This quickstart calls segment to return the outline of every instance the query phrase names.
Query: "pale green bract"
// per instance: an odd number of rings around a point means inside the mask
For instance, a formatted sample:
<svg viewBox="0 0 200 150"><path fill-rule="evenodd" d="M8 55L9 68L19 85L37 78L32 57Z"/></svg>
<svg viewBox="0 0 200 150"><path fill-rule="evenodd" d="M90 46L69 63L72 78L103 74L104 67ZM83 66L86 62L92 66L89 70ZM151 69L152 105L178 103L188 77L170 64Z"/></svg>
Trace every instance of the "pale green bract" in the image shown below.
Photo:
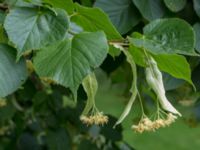
<svg viewBox="0 0 200 150"><path fill-rule="evenodd" d="M83 82L82 83L84 89L87 95L87 100L86 105L82 113L82 115L87 115L95 105L95 98L98 88L98 83L97 81L94 73L92 73L90 74L84 78Z"/></svg>
<svg viewBox="0 0 200 150"><path fill-rule="evenodd" d="M174 114L181 116L181 115L173 106L168 100L165 94L165 90L163 82L162 74L159 69L158 70L157 64L153 58L152 57L148 57L148 66L145 70L146 78L148 84L153 90L156 94L157 98L161 105L163 109Z"/></svg>
<svg viewBox="0 0 200 150"><path fill-rule="evenodd" d="M176 78L185 80L186 81L192 85L193 85L193 83L191 79L191 71L190 66L185 57L177 54L159 54L155 55L151 53L149 53L155 60L157 63L159 69L171 75ZM131 54L136 64L140 66L145 67L147 66L146 62L146 58L144 52L141 48L134 47L133 45L130 45L129 51Z"/></svg>
<svg viewBox="0 0 200 150"><path fill-rule="evenodd" d="M138 93L137 84L137 70L136 65L132 56L130 55L132 54L121 46L117 44L113 44L113 46L120 49L125 55L127 59L127 62L130 64L133 75L133 79L130 91L131 92L131 96L128 103L127 103L125 108L120 116L114 126L115 128L118 124L122 123L122 122L127 116L130 112L133 104L135 100Z"/></svg>

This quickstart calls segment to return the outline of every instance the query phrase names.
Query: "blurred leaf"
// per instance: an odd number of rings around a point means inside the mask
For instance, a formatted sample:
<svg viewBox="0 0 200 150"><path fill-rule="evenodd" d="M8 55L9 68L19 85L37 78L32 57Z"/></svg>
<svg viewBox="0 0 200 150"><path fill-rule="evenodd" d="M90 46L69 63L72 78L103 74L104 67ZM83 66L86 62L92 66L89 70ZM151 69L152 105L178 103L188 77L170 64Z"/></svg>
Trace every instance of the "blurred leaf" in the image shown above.
<svg viewBox="0 0 200 150"><path fill-rule="evenodd" d="M122 84L116 84L112 85L111 83L111 79L109 79L107 75L102 70L98 70L96 73L97 80L98 80L99 86L96 97L96 105L98 109L102 111L106 114L109 114L117 118L121 115L121 112L123 112L125 106L128 100L123 95L123 89L124 91L126 87Z"/></svg>
<svg viewBox="0 0 200 150"><path fill-rule="evenodd" d="M23 133L20 137L18 143L17 147L18 147L19 150L41 150L38 143L37 142L36 138L31 135L32 134L27 133Z"/></svg>
<svg viewBox="0 0 200 150"><path fill-rule="evenodd" d="M90 141L92 140L82 140L79 146L78 145L78 150L100 150L95 144Z"/></svg>
<svg viewBox="0 0 200 150"><path fill-rule="evenodd" d="M173 12L177 12L181 10L185 7L187 0L164 0L165 5Z"/></svg>
<svg viewBox="0 0 200 150"><path fill-rule="evenodd" d="M199 78L200 72L200 65L199 65L193 70L192 75L192 79L194 84L197 89L197 91L200 91L200 82Z"/></svg>
<svg viewBox="0 0 200 150"><path fill-rule="evenodd" d="M4 43L7 44L8 43L8 39L4 29L2 24L1 26L0 24L0 43Z"/></svg>
<svg viewBox="0 0 200 150"><path fill-rule="evenodd" d="M82 5L87 6L88 6L92 7L93 3L93 0L80 0Z"/></svg>
<svg viewBox="0 0 200 150"><path fill-rule="evenodd" d="M173 77L168 74L164 73L162 73L163 77L164 86L166 91L171 90L175 90L176 89L185 83L184 81L185 80L177 79Z"/></svg>
<svg viewBox="0 0 200 150"><path fill-rule="evenodd" d="M196 42L195 46L196 50L200 53L200 23L196 23L193 27L196 34Z"/></svg>
<svg viewBox="0 0 200 150"><path fill-rule="evenodd" d="M198 0L193 0L194 9L199 17L200 17L200 1Z"/></svg>
<svg viewBox="0 0 200 150"><path fill-rule="evenodd" d="M109 120L108 124L105 124L102 128L101 126L101 131L100 131L102 135L103 135L108 139L113 141L114 142L122 140L122 128L121 126L117 126L114 130L113 127L115 124L117 120L118 119L113 118L115 117L109 116Z"/></svg>
<svg viewBox="0 0 200 150"><path fill-rule="evenodd" d="M133 4L131 0L97 0L94 5L95 6L101 8L109 17L112 22L121 34L125 34L126 33L133 27L138 24L141 18L139 13L137 9Z"/></svg>
<svg viewBox="0 0 200 150"><path fill-rule="evenodd" d="M130 145L137 149L142 150L152 149L161 150L182 150L195 149L199 149L200 145L199 135L200 133L199 126L195 128L191 128L187 126L187 125L180 121L176 121L176 122L168 127L159 130L155 132L144 133L142 134L134 133L130 128L123 131L124 140ZM155 143L156 140L156 145Z"/></svg>
<svg viewBox="0 0 200 150"><path fill-rule="evenodd" d="M10 101L6 103L8 104L5 106L0 108L0 123L2 123L11 119L12 119L12 118L14 115L16 111L15 107L14 107Z"/></svg>
<svg viewBox="0 0 200 150"><path fill-rule="evenodd" d="M15 54L16 50L8 45L0 44L0 97L4 97L12 93L17 90L26 79L27 77L27 72L25 63L24 59L21 59L17 64L16 61L16 56Z"/></svg>
<svg viewBox="0 0 200 150"><path fill-rule="evenodd" d="M165 12L165 8L163 3L162 0L132 0L136 6L139 10L143 17L149 21L150 21L163 17Z"/></svg>
<svg viewBox="0 0 200 150"><path fill-rule="evenodd" d="M19 7L31 7L34 6L30 4L32 3L29 3L24 0L5 0L5 3L10 7L8 8Z"/></svg>
<svg viewBox="0 0 200 150"><path fill-rule="evenodd" d="M71 142L68 134L65 129L61 128L62 129L58 129L55 131L48 131L47 134L46 138L48 147L48 150L69 150L73 149L71 147Z"/></svg>
<svg viewBox="0 0 200 150"><path fill-rule="evenodd" d="M5 16L5 12L1 10L0 11L0 24L3 24L4 22Z"/></svg>

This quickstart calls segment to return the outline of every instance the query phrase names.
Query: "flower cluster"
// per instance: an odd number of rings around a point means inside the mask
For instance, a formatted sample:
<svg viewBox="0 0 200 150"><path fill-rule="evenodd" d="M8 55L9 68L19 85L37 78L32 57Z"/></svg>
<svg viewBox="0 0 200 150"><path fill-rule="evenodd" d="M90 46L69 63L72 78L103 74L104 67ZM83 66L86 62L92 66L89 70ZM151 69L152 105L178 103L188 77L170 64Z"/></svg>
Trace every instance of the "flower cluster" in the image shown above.
<svg viewBox="0 0 200 150"><path fill-rule="evenodd" d="M103 115L103 113L99 112L96 114L88 116L82 115L80 118L80 119L84 124L91 125L95 124L96 125L103 125L107 123L108 121L108 116Z"/></svg>
<svg viewBox="0 0 200 150"><path fill-rule="evenodd" d="M177 120L177 117L171 113L168 114L166 119L163 119L159 118L153 121L152 121L147 117L143 117L145 118L141 119L138 125L134 125L133 124L132 129L135 131L139 133L143 133L145 131L155 131L156 129L160 129L159 128L168 126L175 121L176 118Z"/></svg>

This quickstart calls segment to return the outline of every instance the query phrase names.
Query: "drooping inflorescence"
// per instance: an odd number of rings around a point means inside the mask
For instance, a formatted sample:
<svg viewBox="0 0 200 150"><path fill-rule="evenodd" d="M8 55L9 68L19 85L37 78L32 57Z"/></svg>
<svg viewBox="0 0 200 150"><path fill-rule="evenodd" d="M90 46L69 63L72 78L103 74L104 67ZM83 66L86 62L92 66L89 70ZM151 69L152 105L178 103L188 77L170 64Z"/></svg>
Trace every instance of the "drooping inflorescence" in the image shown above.
<svg viewBox="0 0 200 150"><path fill-rule="evenodd" d="M94 125L92 124L98 125L102 125L107 124L108 120L108 116L105 115L101 112L96 113L98 114L86 116L84 115L81 116L80 119L84 124L89 125Z"/></svg>
<svg viewBox="0 0 200 150"><path fill-rule="evenodd" d="M160 128L168 126L172 123L177 119L177 117L171 113L168 113L166 118L165 119L157 118L158 119L151 121L153 120L151 120L147 117L146 116L139 121L138 125L132 125L132 128L135 132L142 133L145 131L154 131Z"/></svg>
<svg viewBox="0 0 200 150"><path fill-rule="evenodd" d="M89 74L83 81L83 85L84 89L86 92L88 98L87 99L86 105L83 111L81 117L80 115L80 119L84 124L89 125L103 125L107 123L108 121L108 116L104 115L102 111L101 113L97 108L95 104L95 96L97 91L98 85L95 75L96 74Z"/></svg>

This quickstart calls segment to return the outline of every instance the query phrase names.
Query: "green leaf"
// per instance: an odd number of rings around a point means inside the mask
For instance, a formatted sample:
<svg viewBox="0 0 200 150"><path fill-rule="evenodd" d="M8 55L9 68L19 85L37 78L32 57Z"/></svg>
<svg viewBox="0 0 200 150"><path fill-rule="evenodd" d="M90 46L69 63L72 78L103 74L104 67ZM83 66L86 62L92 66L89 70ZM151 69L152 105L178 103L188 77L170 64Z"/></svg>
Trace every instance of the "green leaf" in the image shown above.
<svg viewBox="0 0 200 150"><path fill-rule="evenodd" d="M5 19L5 23L4 25L9 38L11 42L13 42L16 46L18 50L18 56L19 56L24 52L27 50L38 49L39 49L54 42L61 40L65 35L69 25L69 22L67 14L64 10L58 9L56 9L56 14L53 12L45 8L40 10L39 8L27 8L24 7L20 8L16 8L12 9Z"/></svg>
<svg viewBox="0 0 200 150"><path fill-rule="evenodd" d="M177 12L181 10L185 7L187 1L185 0L164 0L165 5L173 12Z"/></svg>
<svg viewBox="0 0 200 150"><path fill-rule="evenodd" d="M162 0L132 0L136 6L139 10L143 17L149 21L150 21L163 17L163 16L165 12L165 8L163 3Z"/></svg>
<svg viewBox="0 0 200 150"><path fill-rule="evenodd" d="M47 134L46 139L47 137L46 141L47 139L47 145L49 150L71 150L71 143L70 138L68 134L64 128L60 128L62 129L58 129L55 131L48 131Z"/></svg>
<svg viewBox="0 0 200 150"><path fill-rule="evenodd" d="M185 80L186 81L193 85L193 84L191 80L191 70L189 65L185 57L175 54L163 54L155 55L150 53L150 55L154 58L157 63L158 67L160 70L170 74L171 75L176 78ZM142 49L138 48L135 47L131 45L129 49L130 52L136 63L137 64L143 67L145 67L147 66L146 61L147 61L144 53Z"/></svg>
<svg viewBox="0 0 200 150"><path fill-rule="evenodd" d="M3 27L3 25L0 25L0 43L4 43L7 44L8 40L7 36Z"/></svg>
<svg viewBox="0 0 200 150"><path fill-rule="evenodd" d="M194 10L195 10L197 15L200 17L200 1L198 0L193 0Z"/></svg>
<svg viewBox="0 0 200 150"><path fill-rule="evenodd" d="M149 55L148 55L147 59L148 59L147 63L148 65L145 69L146 80L149 86L155 93L159 102L159 103L164 110L171 113L181 116L181 113L176 110L176 108L171 104L166 96L166 95L163 82L162 74L157 65L156 61Z"/></svg>
<svg viewBox="0 0 200 150"><path fill-rule="evenodd" d="M109 17L112 22L120 33L123 34L127 33L133 27L138 24L141 18L141 17L137 9L133 4L131 0L97 0L94 5L95 6L101 8Z"/></svg>
<svg viewBox="0 0 200 150"><path fill-rule="evenodd" d="M195 48L199 53L200 51L200 23L196 23L193 27L196 34L196 39L195 42L196 40Z"/></svg>
<svg viewBox="0 0 200 150"><path fill-rule="evenodd" d="M86 105L82 113L82 115L87 115L89 113L93 106L95 106L95 98L97 91L98 87L98 83L96 79L96 77L94 73L91 74L89 74L86 78L85 77L82 83L84 89L87 95L87 100Z"/></svg>
<svg viewBox="0 0 200 150"><path fill-rule="evenodd" d="M5 12L1 10L0 11L0 24L3 24L5 17Z"/></svg>
<svg viewBox="0 0 200 150"><path fill-rule="evenodd" d="M110 21L107 15L102 11L98 8L90 8L78 5L77 3L76 6L76 14L71 17L71 21L72 21L81 26L86 31L93 32L101 30L103 30L107 36L107 38L110 40L115 39L122 39L121 35L120 35Z"/></svg>
<svg viewBox="0 0 200 150"><path fill-rule="evenodd" d="M26 66L25 63L24 59L21 59L17 64L15 61L15 49L13 49L13 48L3 44L0 44L0 97L4 97L12 93L17 90L22 83L26 80L27 76Z"/></svg>
<svg viewBox="0 0 200 150"><path fill-rule="evenodd" d="M168 73L173 76L177 78L182 79L188 82L193 85L191 78L191 71L190 66L185 57L184 56L176 55L177 54L170 55L162 54L160 55L152 55L156 62L157 62L159 69L161 69L163 71Z"/></svg>
<svg viewBox="0 0 200 150"><path fill-rule="evenodd" d="M195 34L192 27L186 22L183 20L177 18L173 18L171 19L160 19L153 21L149 24L145 26L143 30L144 32L144 36L137 34L139 33L134 33L133 38L129 38L130 43L138 47L143 48L155 54L177 54L193 55L197 55L194 50L195 42Z"/></svg>
<svg viewBox="0 0 200 150"><path fill-rule="evenodd" d="M43 0L43 2L51 4L53 7L60 8L66 10L70 15L72 13L74 9L74 5L72 0Z"/></svg>
<svg viewBox="0 0 200 150"><path fill-rule="evenodd" d="M51 46L43 48L41 51L39 51L34 59L34 63L36 71L41 77L47 77L51 78L60 84L66 87L70 87L71 91L76 91L80 83L82 82L83 78L87 76L92 70L100 65L103 61L107 55L108 47L107 41L104 32L95 32L93 33L82 33L74 36L73 39L67 39L57 43Z"/></svg>

